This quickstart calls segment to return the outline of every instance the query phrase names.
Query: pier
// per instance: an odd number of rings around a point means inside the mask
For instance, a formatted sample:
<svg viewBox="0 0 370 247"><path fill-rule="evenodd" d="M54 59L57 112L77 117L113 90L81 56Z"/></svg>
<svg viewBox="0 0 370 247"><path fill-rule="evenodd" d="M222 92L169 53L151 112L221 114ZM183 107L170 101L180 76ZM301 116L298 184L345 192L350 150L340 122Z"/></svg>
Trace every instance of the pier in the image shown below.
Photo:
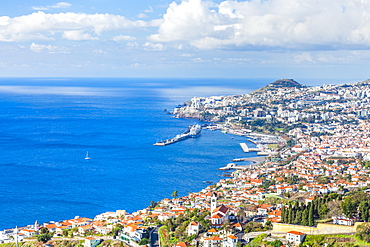
<svg viewBox="0 0 370 247"><path fill-rule="evenodd" d="M231 160L234 162L238 162L247 161L251 162L256 165L257 165L265 161L267 159L264 157L250 157L246 158L238 158Z"/></svg>
<svg viewBox="0 0 370 247"><path fill-rule="evenodd" d="M239 166L234 163L230 163L228 164L224 167L219 168L218 170L229 170L233 169L238 170L243 170L247 168L244 166Z"/></svg>
<svg viewBox="0 0 370 247"><path fill-rule="evenodd" d="M200 136L201 132L201 126L197 124L187 127L189 128L184 132L182 134L176 135L176 137L157 142L152 145L159 146L164 146L168 145L190 138L196 138Z"/></svg>
<svg viewBox="0 0 370 247"><path fill-rule="evenodd" d="M261 149L257 148L249 148L246 143L240 143L241 148L242 148L245 153L252 152L258 152L262 151Z"/></svg>

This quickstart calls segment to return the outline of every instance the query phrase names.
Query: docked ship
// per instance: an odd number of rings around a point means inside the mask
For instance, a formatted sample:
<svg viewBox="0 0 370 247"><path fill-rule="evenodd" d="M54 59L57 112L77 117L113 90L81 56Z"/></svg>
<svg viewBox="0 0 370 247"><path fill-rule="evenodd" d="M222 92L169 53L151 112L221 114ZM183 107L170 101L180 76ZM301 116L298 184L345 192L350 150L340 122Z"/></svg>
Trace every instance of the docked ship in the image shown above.
<svg viewBox="0 0 370 247"><path fill-rule="evenodd" d="M191 126L190 125L189 133L189 137L192 138L196 138L200 136L201 133L201 129L202 130L200 125L196 124Z"/></svg>
<svg viewBox="0 0 370 247"><path fill-rule="evenodd" d="M152 145L161 146L165 146L171 144L190 138L196 138L200 136L201 132L202 129L200 125L196 124L189 126L187 130L181 134L177 135L173 138L168 139L158 142Z"/></svg>

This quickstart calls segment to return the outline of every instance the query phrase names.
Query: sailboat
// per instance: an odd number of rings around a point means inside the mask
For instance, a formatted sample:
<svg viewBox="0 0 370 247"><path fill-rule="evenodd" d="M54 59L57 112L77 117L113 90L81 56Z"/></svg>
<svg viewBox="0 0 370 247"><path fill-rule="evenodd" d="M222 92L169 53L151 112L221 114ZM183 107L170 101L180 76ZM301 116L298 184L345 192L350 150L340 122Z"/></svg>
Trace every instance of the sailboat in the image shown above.
<svg viewBox="0 0 370 247"><path fill-rule="evenodd" d="M87 160L91 159L88 155L88 150L84 159Z"/></svg>

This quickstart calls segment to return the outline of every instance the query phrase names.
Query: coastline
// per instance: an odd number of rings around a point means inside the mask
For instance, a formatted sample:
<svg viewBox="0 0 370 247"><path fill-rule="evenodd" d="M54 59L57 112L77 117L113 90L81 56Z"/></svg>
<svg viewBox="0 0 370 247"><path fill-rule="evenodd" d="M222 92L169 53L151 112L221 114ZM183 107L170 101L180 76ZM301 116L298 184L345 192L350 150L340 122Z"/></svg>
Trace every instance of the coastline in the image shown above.
<svg viewBox="0 0 370 247"><path fill-rule="evenodd" d="M157 199L150 197L144 205L136 210L132 211L130 210L128 211L125 207L113 208L112 209L112 210L119 209L127 210L127 212L134 214L143 210L145 210L146 206L147 205L153 200L157 201ZM265 157L258 157L256 154L256 157L248 157L247 160L253 163L246 165L240 165L242 166L246 169L254 167L259 164L258 160ZM46 220L41 220L41 221L36 217L34 217L34 221L30 221L27 225L31 225L35 220L37 220L41 223L53 222L54 221L59 222L66 218L62 218L56 219L53 217L49 218ZM213 184L217 184L225 178L219 175L216 175L217 173L218 168L217 166L212 169L215 174L215 179L213 180ZM192 191L192 193L199 193L203 190L207 188L208 185L202 184L202 182L199 182L200 188ZM79 215L94 218L94 214L75 213L74 215ZM241 156L241 154L232 154L232 153L228 155L230 160L234 157L237 156ZM0 231L7 229L13 229L11 228L16 226L15 225L13 226L7 227L0 229ZM237 141L236 140L235 145L235 146L237 150L241 150L239 146ZM213 132L218 132L221 136L225 136L222 132L223 131L219 130ZM159 201L166 199L166 195L158 200ZM24 224L20 224L22 225L18 225L18 227L23 227L27 226ZM237 136L239 136L238 135L230 133L230 135ZM214 131L207 130L207 132L211 133ZM93 157L92 161L95 161L96 159L97 158ZM177 189L177 186L172 188ZM228 140L231 137L227 137ZM247 139L244 140L247 141ZM213 156L208 156L211 157ZM103 212L105 211L100 211Z"/></svg>
<svg viewBox="0 0 370 247"><path fill-rule="evenodd" d="M258 165L262 163L266 160L266 156L258 156L254 157L242 158L239 159L243 159L240 161L248 161L252 163L249 165L243 165L241 166L245 166L247 167L251 165L257 166ZM237 159L235 159L232 161L237 162L239 162L235 160Z"/></svg>

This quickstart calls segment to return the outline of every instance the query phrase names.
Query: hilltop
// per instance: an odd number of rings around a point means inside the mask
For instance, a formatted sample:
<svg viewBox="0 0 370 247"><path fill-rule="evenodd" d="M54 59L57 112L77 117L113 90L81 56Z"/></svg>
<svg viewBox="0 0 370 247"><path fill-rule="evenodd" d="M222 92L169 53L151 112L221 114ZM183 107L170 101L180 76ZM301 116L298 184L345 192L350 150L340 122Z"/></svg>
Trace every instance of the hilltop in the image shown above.
<svg viewBox="0 0 370 247"><path fill-rule="evenodd" d="M366 79L368 80L365 80L361 82L356 83L355 85L360 86L369 85L370 83L370 79Z"/></svg>
<svg viewBox="0 0 370 247"><path fill-rule="evenodd" d="M270 90L276 90L280 88L303 88L307 87L299 83L292 79L279 79L253 92L254 93L261 93Z"/></svg>

